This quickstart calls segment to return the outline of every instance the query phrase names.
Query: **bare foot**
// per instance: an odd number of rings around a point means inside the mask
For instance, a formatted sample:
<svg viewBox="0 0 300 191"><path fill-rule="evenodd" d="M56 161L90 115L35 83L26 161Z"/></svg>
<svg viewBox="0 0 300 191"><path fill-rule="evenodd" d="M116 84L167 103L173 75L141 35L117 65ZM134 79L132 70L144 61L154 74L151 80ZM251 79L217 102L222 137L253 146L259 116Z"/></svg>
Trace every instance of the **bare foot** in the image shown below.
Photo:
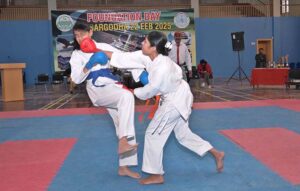
<svg viewBox="0 0 300 191"><path fill-rule="evenodd" d="M144 185L153 184L162 184L164 183L164 179L162 175L152 175L148 176L149 177L143 179L139 181L141 185L142 184Z"/></svg>
<svg viewBox="0 0 300 191"><path fill-rule="evenodd" d="M119 142L118 150L118 154L121 155L124 153L129 152L133 150L137 149L138 144L130 145L128 142L126 137L124 137L120 139Z"/></svg>
<svg viewBox="0 0 300 191"><path fill-rule="evenodd" d="M215 157L217 169L217 170L220 174L223 170L224 168L224 161L225 153L223 152L219 152Z"/></svg>
<svg viewBox="0 0 300 191"><path fill-rule="evenodd" d="M217 170L219 173L223 171L224 165L224 161L225 153L217 150L214 148L213 148L209 151L214 157L216 162Z"/></svg>
<svg viewBox="0 0 300 191"><path fill-rule="evenodd" d="M128 176L132 178L137 179L141 178L140 174L136 172L132 171L126 166L120 166L118 172L119 175L122 176Z"/></svg>

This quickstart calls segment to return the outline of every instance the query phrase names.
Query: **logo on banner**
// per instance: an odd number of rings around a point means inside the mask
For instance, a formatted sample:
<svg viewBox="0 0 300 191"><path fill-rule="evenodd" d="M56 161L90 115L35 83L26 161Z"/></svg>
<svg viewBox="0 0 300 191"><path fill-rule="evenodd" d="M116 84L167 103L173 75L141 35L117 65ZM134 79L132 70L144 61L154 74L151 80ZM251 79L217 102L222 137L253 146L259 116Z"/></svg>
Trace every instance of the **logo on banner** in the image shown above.
<svg viewBox="0 0 300 191"><path fill-rule="evenodd" d="M75 22L73 20L69 15L63 14L59 16L58 17L56 21L56 25L59 30L63 32L66 32L71 30L72 29Z"/></svg>
<svg viewBox="0 0 300 191"><path fill-rule="evenodd" d="M182 29L187 27L189 25L190 21L190 19L188 15L185 14L187 13L181 12L180 12L176 14L174 18L174 23L176 27L181 28L182 28Z"/></svg>

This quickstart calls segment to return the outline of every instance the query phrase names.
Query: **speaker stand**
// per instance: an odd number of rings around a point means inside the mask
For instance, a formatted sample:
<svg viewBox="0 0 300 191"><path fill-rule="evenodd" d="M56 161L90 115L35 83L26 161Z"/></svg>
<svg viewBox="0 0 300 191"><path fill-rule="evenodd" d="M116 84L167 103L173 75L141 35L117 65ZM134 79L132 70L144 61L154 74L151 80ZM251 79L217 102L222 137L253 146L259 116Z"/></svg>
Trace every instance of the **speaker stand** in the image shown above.
<svg viewBox="0 0 300 191"><path fill-rule="evenodd" d="M230 81L232 79L236 80L241 81L241 84L243 80L247 79L250 85L250 81L246 74L242 68L240 62L240 51L236 51L238 52L238 66L231 76L227 81L226 83L227 85ZM238 72L238 78L234 78L234 77L237 72ZM242 75L243 73L244 77L242 77Z"/></svg>

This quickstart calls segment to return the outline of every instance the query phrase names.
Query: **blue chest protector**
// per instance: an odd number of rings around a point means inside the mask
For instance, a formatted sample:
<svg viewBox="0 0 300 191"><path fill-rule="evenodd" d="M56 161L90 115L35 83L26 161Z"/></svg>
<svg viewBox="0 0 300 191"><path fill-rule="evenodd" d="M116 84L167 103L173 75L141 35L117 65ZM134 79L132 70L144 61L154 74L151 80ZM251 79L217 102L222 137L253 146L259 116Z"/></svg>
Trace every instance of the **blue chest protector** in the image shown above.
<svg viewBox="0 0 300 191"><path fill-rule="evenodd" d="M99 86L95 84L95 83L99 76L100 77L104 77L109 78L113 80L118 81L118 78L113 74L112 73L110 69L108 68L104 68L106 69L95 70L97 71L91 71L88 76L87 79L88 80L92 79L92 84L97 87L103 87L106 85L101 85Z"/></svg>

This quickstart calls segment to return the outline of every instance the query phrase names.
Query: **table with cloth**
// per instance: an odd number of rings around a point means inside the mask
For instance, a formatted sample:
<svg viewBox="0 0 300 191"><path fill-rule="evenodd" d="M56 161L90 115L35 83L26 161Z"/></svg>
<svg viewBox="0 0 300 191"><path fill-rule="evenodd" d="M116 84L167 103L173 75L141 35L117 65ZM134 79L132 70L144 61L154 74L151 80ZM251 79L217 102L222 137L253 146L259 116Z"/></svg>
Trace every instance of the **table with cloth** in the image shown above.
<svg viewBox="0 0 300 191"><path fill-rule="evenodd" d="M289 68L255 68L252 70L251 79L251 84L253 87L261 85L285 85L286 81L287 83Z"/></svg>

